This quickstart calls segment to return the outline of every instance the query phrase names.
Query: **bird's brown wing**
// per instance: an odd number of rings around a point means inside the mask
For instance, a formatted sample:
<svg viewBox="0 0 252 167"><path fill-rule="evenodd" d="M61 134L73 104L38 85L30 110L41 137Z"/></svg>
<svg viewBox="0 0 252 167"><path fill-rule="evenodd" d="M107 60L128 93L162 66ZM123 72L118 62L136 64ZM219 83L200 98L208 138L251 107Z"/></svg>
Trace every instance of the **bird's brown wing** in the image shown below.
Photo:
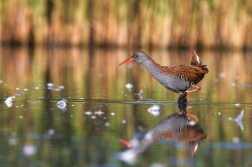
<svg viewBox="0 0 252 167"><path fill-rule="evenodd" d="M208 70L206 66L206 65L197 66L187 65L177 65L169 67L162 66L162 71L167 72L174 75L175 76L183 75L190 81L197 81L202 79L207 72L208 74Z"/></svg>

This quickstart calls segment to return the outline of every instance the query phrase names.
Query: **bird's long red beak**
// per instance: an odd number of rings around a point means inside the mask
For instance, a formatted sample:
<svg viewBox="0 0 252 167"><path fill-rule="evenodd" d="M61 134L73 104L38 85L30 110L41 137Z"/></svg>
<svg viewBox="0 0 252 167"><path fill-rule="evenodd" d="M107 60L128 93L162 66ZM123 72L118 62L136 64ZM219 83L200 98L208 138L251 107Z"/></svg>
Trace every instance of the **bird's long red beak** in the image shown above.
<svg viewBox="0 0 252 167"><path fill-rule="evenodd" d="M119 64L120 67L121 65L129 63L134 61L134 59L132 58L130 58L126 60Z"/></svg>

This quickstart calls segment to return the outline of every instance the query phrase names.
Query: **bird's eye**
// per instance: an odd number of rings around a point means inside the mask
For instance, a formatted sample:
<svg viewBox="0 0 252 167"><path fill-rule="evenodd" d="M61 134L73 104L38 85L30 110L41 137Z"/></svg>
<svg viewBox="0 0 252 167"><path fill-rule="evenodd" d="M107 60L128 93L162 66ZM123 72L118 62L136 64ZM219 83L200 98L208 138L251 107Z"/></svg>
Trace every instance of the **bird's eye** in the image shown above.
<svg viewBox="0 0 252 167"><path fill-rule="evenodd" d="M135 55L136 58L138 58L138 55Z"/></svg>

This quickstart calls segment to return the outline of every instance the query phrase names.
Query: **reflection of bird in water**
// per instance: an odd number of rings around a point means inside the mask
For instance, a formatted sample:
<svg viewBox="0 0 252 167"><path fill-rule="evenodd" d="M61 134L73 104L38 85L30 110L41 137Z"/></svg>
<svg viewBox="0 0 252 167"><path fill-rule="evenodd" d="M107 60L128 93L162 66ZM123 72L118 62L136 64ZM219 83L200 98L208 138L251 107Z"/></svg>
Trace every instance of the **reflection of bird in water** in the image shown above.
<svg viewBox="0 0 252 167"><path fill-rule="evenodd" d="M165 87L168 89L181 95L185 93L190 94L196 92L200 90L200 86L195 85L198 83L203 79L205 74L208 73L208 69L207 69L206 65L201 65L201 63L200 59L196 53L197 52L193 51L192 62L191 60L191 65L182 65L166 66L162 66L158 64L153 60L145 53L141 51L133 53L133 56L119 64L122 65L134 61L143 65L151 73L153 77ZM189 91L187 90L191 87L194 86L196 89Z"/></svg>
<svg viewBox="0 0 252 167"><path fill-rule="evenodd" d="M186 106L187 99L186 101L186 96L180 96L180 102L178 106L181 112L173 114L168 116L162 121L144 135L143 139L139 141L135 138L129 142L125 140L119 139L122 143L131 148L119 154L119 159L125 161L129 163L133 163L137 155L143 152L154 142L160 139L165 139L169 140L182 141L187 142L189 146L192 157L196 151L198 147L198 142L206 138L207 136L203 131L201 127L197 124L198 118L196 115L190 114L186 112Z"/></svg>

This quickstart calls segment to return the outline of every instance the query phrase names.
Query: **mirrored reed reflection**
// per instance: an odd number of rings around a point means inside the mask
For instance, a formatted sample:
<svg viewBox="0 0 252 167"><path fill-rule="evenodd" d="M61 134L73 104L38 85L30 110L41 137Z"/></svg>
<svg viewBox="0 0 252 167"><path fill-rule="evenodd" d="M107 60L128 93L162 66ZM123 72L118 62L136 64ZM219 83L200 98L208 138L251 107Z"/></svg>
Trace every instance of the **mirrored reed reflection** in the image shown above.
<svg viewBox="0 0 252 167"><path fill-rule="evenodd" d="M28 166L32 164L43 166L50 164L59 164L63 166L95 166L110 165L119 166L122 161L118 161L113 155L121 150L127 148L118 141L119 137L126 140L133 138L137 131L139 144L146 133L152 131L152 143L143 144L139 150L145 150L141 153L137 153L136 159L150 166L157 162L161 163L165 166L185 166L187 162L200 163L206 166L229 164L229 159L235 160L237 166L249 166L250 158L252 117L251 107L252 91L252 70L251 66L252 58L251 53L231 52L197 51L201 61L206 64L210 71L199 84L202 88L199 92L187 96L188 103L177 106L178 94L169 91L157 82L144 68L134 63L120 68L118 64L133 54L136 50L113 49L109 50L103 49L55 48L36 48L32 51L25 48L8 48L0 47L0 120L1 124L0 133L1 137L0 148L0 166ZM188 64L191 59L191 51L154 50L150 51L144 49L154 60L163 65ZM181 128L183 133L176 131L171 134L161 131L157 125L178 119L184 122L190 118L192 125L186 129ZM201 143L193 157L191 156L197 142L187 136L192 131L196 139L200 138L196 125L201 126L208 138ZM175 127L168 123L167 131L172 131ZM158 129L155 133L151 129ZM189 138L192 142L190 146ZM181 97L181 101L185 100Z"/></svg>

